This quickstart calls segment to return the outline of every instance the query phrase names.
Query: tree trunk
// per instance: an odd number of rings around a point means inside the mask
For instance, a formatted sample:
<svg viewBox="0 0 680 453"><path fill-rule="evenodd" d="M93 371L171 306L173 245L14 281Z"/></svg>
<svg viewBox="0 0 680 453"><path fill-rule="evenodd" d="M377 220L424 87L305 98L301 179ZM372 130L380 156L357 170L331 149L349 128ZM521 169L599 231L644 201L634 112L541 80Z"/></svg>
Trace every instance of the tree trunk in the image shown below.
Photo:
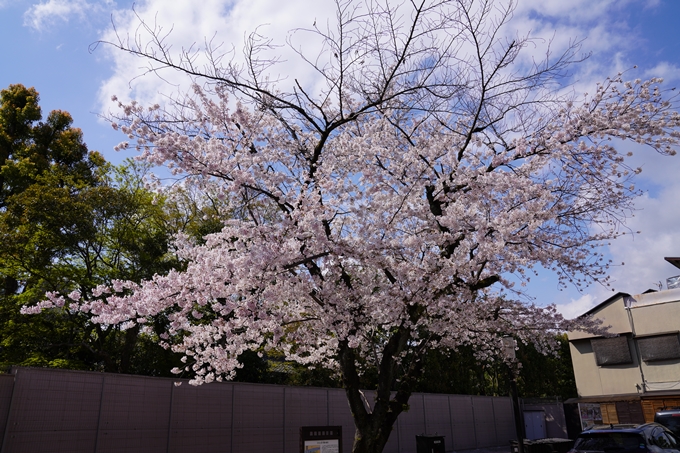
<svg viewBox="0 0 680 453"><path fill-rule="evenodd" d="M380 417L372 417L368 426L356 427L354 443L352 449L352 453L381 453L389 439L396 417L385 417L384 415Z"/></svg>
<svg viewBox="0 0 680 453"><path fill-rule="evenodd" d="M130 372L132 355L139 339L140 325L136 324L124 332L123 343L120 354L119 372L126 374Z"/></svg>
<svg viewBox="0 0 680 453"><path fill-rule="evenodd" d="M356 428L352 453L381 453L389 439L394 424L401 413L408 408L407 404L412 392L413 386L422 371L422 360L413 360L407 367L402 363L400 367L396 359L407 347L411 331L403 327L392 333L383 350L383 356L378 368L378 385L375 393L371 392L368 396L375 396L375 401L368 401L361 389L359 376L356 365L357 361L355 350L349 347L346 341L341 343L339 350L339 361L343 383Z"/></svg>
<svg viewBox="0 0 680 453"><path fill-rule="evenodd" d="M366 413L364 417L354 417L356 427L352 453L381 453L388 441L392 433L393 427L399 415L408 407L406 403L401 401L407 401L410 396L410 391L407 395L401 392L398 392L393 398L387 401L383 400L376 400L370 413Z"/></svg>
<svg viewBox="0 0 680 453"><path fill-rule="evenodd" d="M3 284L2 288L3 292L3 295L7 295L7 296L16 294L19 288L19 284L17 280L10 276L6 276L3 280Z"/></svg>

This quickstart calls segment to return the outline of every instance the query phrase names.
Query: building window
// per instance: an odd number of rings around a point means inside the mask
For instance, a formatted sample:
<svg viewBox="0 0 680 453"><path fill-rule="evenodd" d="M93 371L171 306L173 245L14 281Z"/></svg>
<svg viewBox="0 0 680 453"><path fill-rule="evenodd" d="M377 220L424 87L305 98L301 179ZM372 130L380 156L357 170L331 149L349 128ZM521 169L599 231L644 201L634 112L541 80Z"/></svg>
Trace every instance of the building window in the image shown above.
<svg viewBox="0 0 680 453"><path fill-rule="evenodd" d="M648 362L675 359L680 359L680 343L677 332L673 334L669 334L638 338L637 340L642 358L643 361Z"/></svg>
<svg viewBox="0 0 680 453"><path fill-rule="evenodd" d="M632 363L632 358L629 347L627 337L623 336L618 336L620 337L592 339L591 344L596 360L597 366L605 366L627 364Z"/></svg>

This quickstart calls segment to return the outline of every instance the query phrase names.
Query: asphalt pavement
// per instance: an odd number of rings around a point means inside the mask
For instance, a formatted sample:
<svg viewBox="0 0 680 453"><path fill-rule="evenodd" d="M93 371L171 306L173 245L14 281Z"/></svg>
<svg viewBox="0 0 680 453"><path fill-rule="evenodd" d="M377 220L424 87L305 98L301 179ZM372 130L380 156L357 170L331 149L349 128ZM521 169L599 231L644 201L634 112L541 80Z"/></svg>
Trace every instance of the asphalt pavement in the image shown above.
<svg viewBox="0 0 680 453"><path fill-rule="evenodd" d="M475 449L459 450L447 450L447 453L511 453L511 448L509 444L506 446L491 447Z"/></svg>

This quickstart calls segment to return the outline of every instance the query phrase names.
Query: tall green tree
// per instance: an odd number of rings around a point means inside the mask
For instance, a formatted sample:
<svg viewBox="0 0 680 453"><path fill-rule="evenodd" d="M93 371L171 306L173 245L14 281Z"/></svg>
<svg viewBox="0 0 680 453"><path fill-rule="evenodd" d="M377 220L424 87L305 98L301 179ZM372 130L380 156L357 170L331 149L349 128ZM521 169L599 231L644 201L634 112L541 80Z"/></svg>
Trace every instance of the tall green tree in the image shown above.
<svg viewBox="0 0 680 453"><path fill-rule="evenodd" d="M145 169L130 162L117 169L106 163L100 154L88 150L80 130L73 127L70 115L62 111L52 111L43 122L37 90L19 85L13 85L0 92L0 280L0 365L34 365L148 374L167 374L174 360L173 354L159 347L155 337L155 327L161 328L163 317L159 316L145 329L135 326L129 329L92 323L89 315L62 307L31 316L20 314L23 305L33 305L43 299L48 291L64 294L77 293L92 297L95 286L119 280L139 281L178 266L178 261L168 258L168 245L181 213L177 209L166 211L164 201L145 189L141 179Z"/></svg>
<svg viewBox="0 0 680 453"><path fill-rule="evenodd" d="M2 334L3 361L16 364L66 367L153 374L155 370L138 366L153 363L148 359L134 361L139 348L152 348L159 357L166 356L147 335L140 335L140 326L125 330L117 326L103 326L92 323L88 314L74 313L66 307L48 311L34 316L26 316L18 313L21 306L34 304L43 299L48 291L67 294L75 292L91 297L96 286L120 279L137 280L165 272L176 265L175 261L166 259L169 239L164 212L153 200L153 195L131 185L129 180L122 180L119 186L105 179L96 186L88 186L75 190L69 183L62 187L59 178L47 175L23 192L12 197L6 210L0 218L0 235L5 273L17 283L15 293L3 295L3 309L9 311ZM118 176L131 177L127 169L116 169Z"/></svg>
<svg viewBox="0 0 680 453"><path fill-rule="evenodd" d="M0 92L0 212L5 215L13 197L20 196L25 191L43 184L39 181L49 175L62 187L71 186L78 188L96 185L104 165L104 160L100 154L95 152L90 153L83 141L81 129L72 127L72 117L66 112L56 110L51 112L43 123L39 103L39 96L35 88L27 88L22 85L11 85ZM19 289L18 282L12 277L11 272L4 272L0 269L3 281L2 290L3 294L13 294Z"/></svg>

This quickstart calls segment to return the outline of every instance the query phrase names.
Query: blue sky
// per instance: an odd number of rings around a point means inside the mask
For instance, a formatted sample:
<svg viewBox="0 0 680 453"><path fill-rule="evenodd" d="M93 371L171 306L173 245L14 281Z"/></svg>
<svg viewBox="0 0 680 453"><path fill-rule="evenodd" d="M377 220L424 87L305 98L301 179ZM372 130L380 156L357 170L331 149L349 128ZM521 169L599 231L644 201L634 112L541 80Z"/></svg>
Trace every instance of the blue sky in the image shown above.
<svg viewBox="0 0 680 453"><path fill-rule="evenodd" d="M134 32L137 23L132 12L133 2L109 0L0 0L0 49L2 57L0 88L17 82L39 90L44 114L53 109L61 109L72 113L75 126L82 128L88 148L101 151L108 160L117 163L134 153L118 154L112 148L125 138L97 116L113 106L108 100L112 94L149 101L168 91L168 85L151 76L136 78L143 62L104 46L91 51L91 46L99 39L111 37L113 18L120 33ZM593 53L586 62L576 68L572 81L576 90L587 90L599 81L620 71L631 70L631 78L663 77L669 87L680 85L680 0L519 0L511 23L519 32L554 40L557 46L571 38L585 39L582 50ZM611 246L608 252L615 262L627 263L612 270L615 290L634 294L642 292L680 271L662 260L664 256L680 256L680 177L680 157L666 158L636 151L635 162L643 166L643 173L637 184L648 191L637 203L638 213L628 223L632 231L642 230L643 234L622 239ZM200 42L216 33L219 41L240 43L245 33L264 23L269 36L285 36L286 31L332 14L332 2L301 0L205 0L198 2L183 0L139 0L134 7L140 16L155 19L167 28L174 27L173 38L179 45ZM593 286L584 294L573 290L559 291L549 273L543 273L528 287L540 304L555 303L568 315L576 315L608 297L612 290Z"/></svg>
<svg viewBox="0 0 680 453"><path fill-rule="evenodd" d="M13 0L0 5L0 50L3 62L0 71L0 87L4 88L11 84L19 83L36 88L40 94L43 114L55 109L66 110L74 117L74 126L82 128L89 148L102 152L109 161L120 161L122 156L111 149L123 139L111 130L110 126L97 117L103 110L97 96L102 83L111 73L111 63L102 52L89 52L89 46L98 40L102 31L111 25L111 12L106 10L84 17L73 14L48 18L37 28L31 25L31 9L37 2ZM119 3L118 7L131 8L132 2L125 5Z"/></svg>

